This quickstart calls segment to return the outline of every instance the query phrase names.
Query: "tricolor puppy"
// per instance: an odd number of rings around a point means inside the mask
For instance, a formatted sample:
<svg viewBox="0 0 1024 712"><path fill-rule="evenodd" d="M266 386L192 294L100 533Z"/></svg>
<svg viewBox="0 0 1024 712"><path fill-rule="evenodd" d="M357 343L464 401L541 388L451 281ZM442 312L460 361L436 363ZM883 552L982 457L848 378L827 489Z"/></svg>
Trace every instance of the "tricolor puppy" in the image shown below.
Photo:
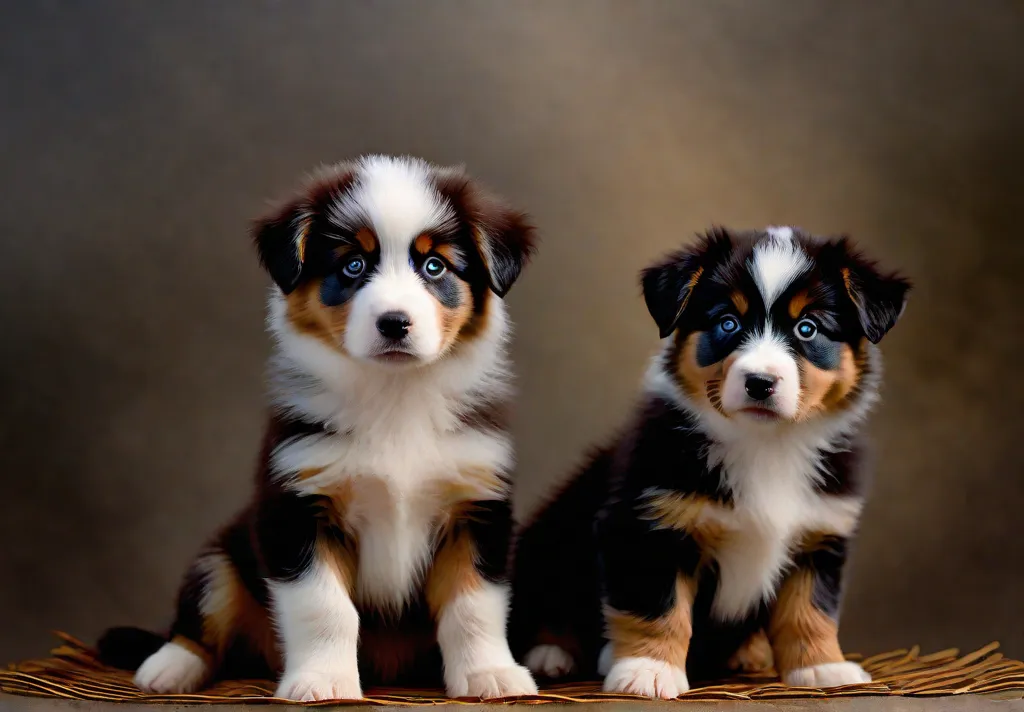
<svg viewBox="0 0 1024 712"><path fill-rule="evenodd" d="M126 665L149 653L134 678L139 687L152 693L185 693L256 660L280 675L277 696L297 700L361 698L364 684L428 684L444 682L449 695L491 697L536 693L530 673L513 660L506 639L508 592L506 570L511 530L509 474L514 451L502 417L510 396L506 347L510 326L503 300L530 254L535 235L523 216L486 195L460 170L435 167L417 159L374 156L322 170L296 196L255 226L255 242L262 262L276 283L269 298L269 328L276 342L271 363L271 416L251 504L204 548L185 576L171 633L161 640L132 629L113 629L99 645L106 659Z"/></svg>
<svg viewBox="0 0 1024 712"><path fill-rule="evenodd" d="M663 337L663 349L652 361L637 411L626 429L550 502L522 532L516 554L510 629L515 651L535 673L548 677L605 673L605 690L671 699L689 688L690 680L711 680L732 669L775 665L786 685L835 686L870 680L857 664L845 661L837 638L842 572L866 494L859 426L877 397L881 360L876 345L901 316L910 284L900 277L879 272L843 239L820 239L787 227L754 232L712 231L696 244L643 271L642 283L647 306Z"/></svg>

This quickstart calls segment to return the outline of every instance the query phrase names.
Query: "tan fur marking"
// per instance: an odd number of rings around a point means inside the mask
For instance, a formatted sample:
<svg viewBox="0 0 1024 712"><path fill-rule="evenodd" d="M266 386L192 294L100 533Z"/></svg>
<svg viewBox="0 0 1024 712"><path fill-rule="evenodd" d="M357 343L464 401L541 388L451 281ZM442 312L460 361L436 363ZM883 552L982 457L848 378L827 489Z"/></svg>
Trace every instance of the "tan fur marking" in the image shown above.
<svg viewBox="0 0 1024 712"><path fill-rule="evenodd" d="M343 339L349 313L349 303L333 307L324 306L320 298L321 279L317 279L299 285L295 290L286 297L287 317L296 331L315 337L336 350L344 352Z"/></svg>
<svg viewBox="0 0 1024 712"><path fill-rule="evenodd" d="M719 381L719 386L724 379L723 362L721 362L704 367L698 366L696 358L696 345L703 332L694 332L687 336L679 352L676 364L676 380L689 398L695 401L714 404L708 394L708 382Z"/></svg>
<svg viewBox="0 0 1024 712"><path fill-rule="evenodd" d="M476 404L458 413L459 423L468 430L476 430L502 432L509 428L510 415L508 403L498 400L494 400Z"/></svg>
<svg viewBox="0 0 1024 712"><path fill-rule="evenodd" d="M437 300L436 305L442 333L442 349L447 350L454 344L462 333L465 326L470 322L473 315L472 306L472 297L468 284L459 279L457 283L460 291L458 306L450 309Z"/></svg>
<svg viewBox="0 0 1024 712"><path fill-rule="evenodd" d="M349 546L345 546L333 539L325 536L319 536L316 547L316 558L335 574L339 582L351 593L354 589L358 567L356 551Z"/></svg>
<svg viewBox="0 0 1024 712"><path fill-rule="evenodd" d="M253 651L261 655L272 671L279 671L283 668L276 633L269 617L267 610L256 601L247 590L242 587L237 608L236 629L239 635L243 637Z"/></svg>
<svg viewBox="0 0 1024 712"><path fill-rule="evenodd" d="M645 657L669 663L685 671L687 654L692 632L692 606L697 584L692 580L679 576L676 581L674 603L670 611L662 617L652 621L618 611L606 606L605 613L608 637L612 644L615 658L634 657Z"/></svg>
<svg viewBox="0 0 1024 712"><path fill-rule="evenodd" d="M773 658L771 646L766 633L763 629L756 632L737 650L728 663L728 670L748 674L764 672L772 668L773 664Z"/></svg>
<svg viewBox="0 0 1024 712"><path fill-rule="evenodd" d="M434 245L434 252L435 252L452 264L456 264L461 257L460 252L456 246L446 243Z"/></svg>
<svg viewBox="0 0 1024 712"><path fill-rule="evenodd" d="M301 222L297 236L296 236L298 260L301 266L305 261L305 255L308 238L308 234L310 227L310 220L306 219Z"/></svg>
<svg viewBox="0 0 1024 712"><path fill-rule="evenodd" d="M744 316L747 312L749 308L749 303L745 295L741 292L737 290L732 293L731 297L739 316Z"/></svg>
<svg viewBox="0 0 1024 712"><path fill-rule="evenodd" d="M216 601L220 604L213 611L203 611L202 641L198 642L179 636L174 641L199 655L209 663L216 665L236 641L240 641L264 658L273 670L279 663L276 636L270 623L267 611L257 603L241 581L234 566L221 551L207 555L200 561L206 569L206 580L203 601Z"/></svg>
<svg viewBox="0 0 1024 712"><path fill-rule="evenodd" d="M796 669L827 663L842 662L844 658L838 642L838 627L834 621L815 607L812 596L814 583L812 571L798 570L789 576L783 583L770 615L769 633L776 668L780 675Z"/></svg>
<svg viewBox="0 0 1024 712"><path fill-rule="evenodd" d="M364 253L369 253L373 252L377 245L377 239L374 233L368 227L363 227L355 233L355 239L362 249Z"/></svg>
<svg viewBox="0 0 1024 712"><path fill-rule="evenodd" d="M703 273L703 267L699 267L690 279L687 284L688 289L687 293L675 315L675 321L678 321L680 315L684 312L693 293L693 291Z"/></svg>
<svg viewBox="0 0 1024 712"><path fill-rule="evenodd" d="M844 267L840 269L845 289L850 300L859 308L861 307L860 300L855 289L853 288L850 268Z"/></svg>
<svg viewBox="0 0 1024 712"><path fill-rule="evenodd" d="M705 553L710 553L721 547L728 539L729 533L726 527L711 516L701 516L716 508L724 510L728 506L702 496L666 493L654 496L648 500L648 511L653 519L662 527L688 533L695 539Z"/></svg>
<svg viewBox="0 0 1024 712"><path fill-rule="evenodd" d="M454 527L450 527L435 557L426 581L426 600L433 615L437 616L442 608L459 595L477 589L481 584L481 578L475 566L477 553L474 543L467 533L459 531Z"/></svg>
<svg viewBox="0 0 1024 712"><path fill-rule="evenodd" d="M204 557L199 561L206 571L203 595L203 601L216 601L221 604L213 611L204 611L202 630L203 639L202 643L218 660L222 657L238 629L237 623L243 589L233 565L229 562L225 554L218 552Z"/></svg>
<svg viewBox="0 0 1024 712"><path fill-rule="evenodd" d="M805 420L819 413L839 409L853 390L859 379L861 371L856 362L852 349L843 343L839 367L834 370L822 370L801 357L802 380L800 401L797 412L796 420Z"/></svg>
<svg viewBox="0 0 1024 712"><path fill-rule="evenodd" d="M473 511L468 503L477 500L496 497L507 494L508 486L507 481L497 475L491 468L465 468L459 471L460 476L458 480L443 481L436 490L437 498L447 506L453 508L448 517L452 519L457 516L473 516Z"/></svg>
<svg viewBox="0 0 1024 712"><path fill-rule="evenodd" d="M417 237L413 242L413 248L422 255L426 255L433 249L434 241L430 235L424 234Z"/></svg>
<svg viewBox="0 0 1024 712"><path fill-rule="evenodd" d="M351 536L355 535L345 518L354 494L354 486L352 480L345 480L329 490L324 492L325 497L321 502L321 508L329 524Z"/></svg>
<svg viewBox="0 0 1024 712"><path fill-rule="evenodd" d="M788 311L791 318L795 319L799 318L803 311L811 302L810 296L807 290L802 290L793 296L789 304Z"/></svg>

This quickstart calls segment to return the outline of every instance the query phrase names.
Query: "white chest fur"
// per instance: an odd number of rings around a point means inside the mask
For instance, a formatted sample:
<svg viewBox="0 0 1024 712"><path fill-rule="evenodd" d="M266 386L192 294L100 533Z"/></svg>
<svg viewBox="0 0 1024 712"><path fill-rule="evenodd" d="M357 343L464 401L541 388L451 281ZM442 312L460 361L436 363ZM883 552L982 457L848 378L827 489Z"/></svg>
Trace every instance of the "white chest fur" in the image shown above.
<svg viewBox="0 0 1024 712"><path fill-rule="evenodd" d="M504 433L463 428L458 413L483 403L504 401L510 394L504 348L508 327L503 302L493 298L485 331L454 354L423 368L394 370L375 367L348 359L316 340L294 331L284 316L284 301L274 292L270 301L270 326L278 341L273 367L275 404L309 421L329 423L338 434L310 436L281 444L272 456L273 473L299 492L332 496L344 491L344 525L353 533L359 547L356 598L382 606L400 606L415 589L427 567L435 536L454 505L461 501L502 498L507 495L498 475L508 473L513 461L511 442Z"/></svg>
<svg viewBox="0 0 1024 712"><path fill-rule="evenodd" d="M818 458L800 449L778 447L773 449L720 453L726 482L733 495L733 508L707 508L703 516L713 519L724 535L713 553L719 569L719 585L711 612L720 620L736 620L750 613L760 601L771 599L784 569L790 563L794 547L809 533L818 532L847 536L854 531L862 505L862 499L819 494L814 487Z"/></svg>
<svg viewBox="0 0 1024 712"><path fill-rule="evenodd" d="M511 445L504 435L470 430L440 432L425 423L396 418L385 433L356 428L344 435L313 436L287 443L274 454L275 472L284 477L307 473L302 479L294 479L291 486L302 493L334 496L344 491L342 519L358 544L358 568L355 599L384 606L399 606L406 601L422 578L437 534L453 506L462 501L500 498L505 494L495 473L504 473L511 463Z"/></svg>

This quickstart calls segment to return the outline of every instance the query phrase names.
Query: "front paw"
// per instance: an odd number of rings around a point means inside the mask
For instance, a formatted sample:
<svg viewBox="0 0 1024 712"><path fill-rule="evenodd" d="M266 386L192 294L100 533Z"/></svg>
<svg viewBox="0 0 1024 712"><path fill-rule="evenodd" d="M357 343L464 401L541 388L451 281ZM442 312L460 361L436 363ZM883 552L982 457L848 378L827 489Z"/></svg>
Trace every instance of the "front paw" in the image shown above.
<svg viewBox="0 0 1024 712"><path fill-rule="evenodd" d="M786 685L796 687L828 688L854 684L861 684L871 682L871 677L859 664L847 661L843 662L826 663L792 670L783 675L783 681Z"/></svg>
<svg viewBox="0 0 1024 712"><path fill-rule="evenodd" d="M453 697L470 697L488 699L538 694L538 688L530 673L525 667L518 665L470 671L464 675L455 675L448 685L448 696Z"/></svg>
<svg viewBox="0 0 1024 712"><path fill-rule="evenodd" d="M652 698L673 699L689 689L688 680L685 671L669 663L645 657L627 657L615 661L605 678L603 691L638 695Z"/></svg>
<svg viewBox="0 0 1024 712"><path fill-rule="evenodd" d="M349 675L332 672L299 669L293 672L286 672L278 686L275 697L298 701L341 700L363 699L358 675Z"/></svg>

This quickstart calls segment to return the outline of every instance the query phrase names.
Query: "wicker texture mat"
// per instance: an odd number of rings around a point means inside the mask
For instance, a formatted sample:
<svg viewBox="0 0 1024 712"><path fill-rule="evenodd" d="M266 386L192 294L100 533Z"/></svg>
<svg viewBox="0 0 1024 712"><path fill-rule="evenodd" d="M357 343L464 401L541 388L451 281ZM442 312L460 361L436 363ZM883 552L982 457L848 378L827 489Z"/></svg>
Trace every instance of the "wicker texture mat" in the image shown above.
<svg viewBox="0 0 1024 712"><path fill-rule="evenodd" d="M772 675L747 677L731 683L693 689L680 697L684 700L756 700L879 695L923 696L1024 691L1024 662L1006 658L997 652L998 642L961 657L956 648L921 656L917 647L864 658L851 655L850 659L859 661L874 678L873 683L835 688L827 692L815 689L783 687ZM57 633L63 643L46 659L12 664L7 671L0 670L0 692L41 697L112 702L195 703L289 703L272 697L273 687L269 681L239 681L221 682L199 694L181 695L146 695L131 683L131 674L106 667L99 663L90 647L66 634ZM449 700L436 690L397 690L369 689L365 700L310 703L295 703L309 706L359 704L417 706L443 703L472 704L476 700ZM604 701L636 699L626 695L603 694L596 684L550 686L536 696L511 699L505 701L531 704Z"/></svg>

